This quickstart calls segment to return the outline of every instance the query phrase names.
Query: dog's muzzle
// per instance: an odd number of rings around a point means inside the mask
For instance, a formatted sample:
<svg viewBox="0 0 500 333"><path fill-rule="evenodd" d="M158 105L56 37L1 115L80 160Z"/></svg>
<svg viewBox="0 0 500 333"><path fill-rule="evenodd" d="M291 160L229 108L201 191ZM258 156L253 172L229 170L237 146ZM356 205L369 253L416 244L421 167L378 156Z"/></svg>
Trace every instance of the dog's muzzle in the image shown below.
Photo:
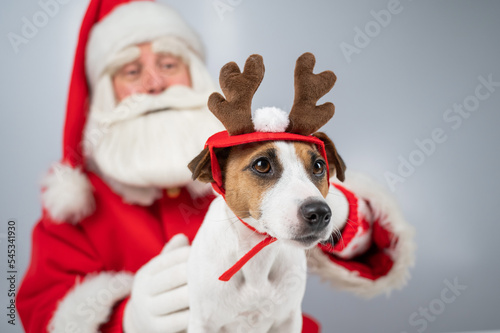
<svg viewBox="0 0 500 333"><path fill-rule="evenodd" d="M310 199L301 204L299 208L299 218L304 221L305 225L304 231L307 231L311 233L317 233L322 231L329 223L331 219L332 214L330 208L326 202L321 200L315 199Z"/></svg>

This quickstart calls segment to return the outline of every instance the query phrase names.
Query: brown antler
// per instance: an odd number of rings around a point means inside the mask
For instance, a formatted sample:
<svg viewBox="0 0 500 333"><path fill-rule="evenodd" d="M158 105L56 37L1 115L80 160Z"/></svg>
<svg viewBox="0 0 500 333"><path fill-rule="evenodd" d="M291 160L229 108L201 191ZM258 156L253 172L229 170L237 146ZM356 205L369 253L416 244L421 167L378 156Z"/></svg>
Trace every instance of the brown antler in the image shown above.
<svg viewBox="0 0 500 333"><path fill-rule="evenodd" d="M225 127L229 135L237 135L247 133L254 132L254 126L252 122L251 109L251 105L252 99L263 78L265 72L262 56L255 54L248 57L245 64L243 73L241 73L238 65L234 62L228 63L221 68L219 80L221 88L226 98L218 93L214 93L209 97L208 106L210 110L222 123Z"/></svg>
<svg viewBox="0 0 500 333"><path fill-rule="evenodd" d="M305 53L297 59L294 75L295 83L295 95L294 102L289 115L290 122L286 131L288 132L306 135L316 132L320 127L327 123L329 119L333 116L335 109L333 104L329 102L317 106L316 104L319 99L331 90L336 80L335 74L331 71L327 71L317 74L312 74L315 63L315 58L313 54L309 53Z"/></svg>

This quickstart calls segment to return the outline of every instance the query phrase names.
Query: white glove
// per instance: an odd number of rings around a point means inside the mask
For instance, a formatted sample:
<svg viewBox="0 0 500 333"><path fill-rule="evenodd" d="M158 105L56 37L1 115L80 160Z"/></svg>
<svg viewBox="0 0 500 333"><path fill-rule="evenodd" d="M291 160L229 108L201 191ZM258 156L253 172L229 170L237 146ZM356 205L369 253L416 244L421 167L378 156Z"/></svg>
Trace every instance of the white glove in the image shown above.
<svg viewBox="0 0 500 333"><path fill-rule="evenodd" d="M125 333L171 333L187 330L189 319L189 302L187 282L187 265L190 249L189 242L186 236L182 234L177 234L166 244L161 253L152 259L137 271L135 275L130 298L125 308L123 320L123 328Z"/></svg>

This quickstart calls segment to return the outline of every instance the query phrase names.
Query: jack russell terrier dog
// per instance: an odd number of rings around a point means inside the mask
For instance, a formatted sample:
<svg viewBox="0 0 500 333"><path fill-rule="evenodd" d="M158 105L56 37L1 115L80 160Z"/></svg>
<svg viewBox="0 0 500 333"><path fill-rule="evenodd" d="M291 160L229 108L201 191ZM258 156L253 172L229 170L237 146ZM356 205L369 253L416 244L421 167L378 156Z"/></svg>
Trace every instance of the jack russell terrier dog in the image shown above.
<svg viewBox="0 0 500 333"><path fill-rule="evenodd" d="M234 332L301 332L302 326L301 304L306 284L306 250L321 242L332 241L336 223L345 213L346 208L336 209L337 189L330 187L329 176L334 174L341 182L344 178L345 166L332 141L323 133L314 133L334 115L333 103L316 106L317 101L333 87L336 78L332 71L313 74L315 60L313 54L305 53L297 61L295 72L295 100L289 115L277 108L263 108L251 113L251 101L264 75L263 57L254 54L247 59L243 74L234 62L226 64L220 71L220 84L225 96L215 93L210 96L208 104L210 110L223 124L227 130L216 134L208 140L205 148L189 165L194 179L211 183L220 196L213 201L192 245L188 268L188 282L190 293L190 314L189 333Z"/></svg>

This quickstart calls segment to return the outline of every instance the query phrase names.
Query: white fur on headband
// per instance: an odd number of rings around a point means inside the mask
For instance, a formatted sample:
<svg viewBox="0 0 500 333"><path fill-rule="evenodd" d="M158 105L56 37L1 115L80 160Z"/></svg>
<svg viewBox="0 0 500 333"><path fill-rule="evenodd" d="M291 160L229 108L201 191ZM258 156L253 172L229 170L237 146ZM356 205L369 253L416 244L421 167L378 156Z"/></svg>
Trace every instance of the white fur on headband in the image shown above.
<svg viewBox="0 0 500 333"><path fill-rule="evenodd" d="M252 118L255 130L259 132L284 132L288 126L289 122L288 114L284 111L278 108L274 107L263 107L265 108L260 108L254 111Z"/></svg>
<svg viewBox="0 0 500 333"><path fill-rule="evenodd" d="M53 220L58 223L67 222L75 224L85 217L89 215L94 211L95 205L93 194L93 188L85 174L79 169L75 169L68 165L60 163L56 163L51 170L43 179L41 184L43 188L42 197L42 202L44 207L48 212Z"/></svg>

